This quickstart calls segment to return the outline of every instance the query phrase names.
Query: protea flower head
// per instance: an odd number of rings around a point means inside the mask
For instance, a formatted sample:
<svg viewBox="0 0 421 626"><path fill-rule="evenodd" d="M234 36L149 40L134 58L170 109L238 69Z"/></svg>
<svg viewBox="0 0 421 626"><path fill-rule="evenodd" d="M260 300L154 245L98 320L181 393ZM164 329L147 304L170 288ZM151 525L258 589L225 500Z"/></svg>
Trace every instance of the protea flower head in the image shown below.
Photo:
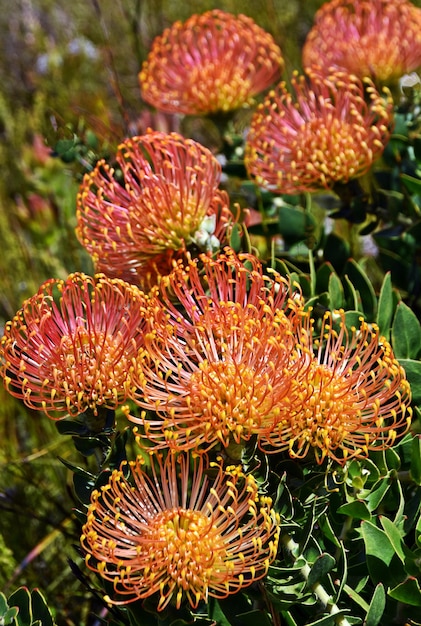
<svg viewBox="0 0 421 626"><path fill-rule="evenodd" d="M220 464L206 462L203 455L190 460L188 456L169 453L166 458L159 454L152 455L150 471L146 467L142 456L112 472L108 483L93 493L81 540L82 546L87 555L87 566L113 584L115 593L106 598L109 602L122 605L155 595L157 599L157 607L160 612L171 602L179 609L184 599L194 608L211 597L224 598L239 591L265 576L269 566L276 556L279 534L279 516L272 510L270 497L259 496L256 482L252 475L246 475L236 466L223 468Z"/></svg>
<svg viewBox="0 0 421 626"><path fill-rule="evenodd" d="M221 166L212 153L200 144L175 133L168 134L156 131L151 131L144 135L127 139L118 148L115 168L100 160L92 172L85 175L78 195L77 210L77 236L93 258L97 271L132 282L146 288L158 280L159 276L171 272L173 260L183 256L189 247L199 251L216 251L228 235L227 228L233 217L226 192L219 189Z"/></svg>
<svg viewBox="0 0 421 626"><path fill-rule="evenodd" d="M389 92L379 93L369 78L361 80L345 71L333 70L327 75L315 67L308 70L306 75L294 74L291 92L284 82L270 92L254 114L246 143L245 164L249 174L257 184L278 193L291 194L332 188L336 183L344 183L365 173L382 153L389 138L393 120L393 105Z"/></svg>
<svg viewBox="0 0 421 626"><path fill-rule="evenodd" d="M360 77L368 76L380 83L396 83L402 75L411 72L421 66L421 9L415 6L407 0L332 0L324 3L316 14L315 23L308 35L303 50L303 64L306 68L318 63L326 73L331 66L336 66Z"/></svg>
<svg viewBox="0 0 421 626"><path fill-rule="evenodd" d="M183 23L178 21L156 38L139 75L142 96L146 102L163 111L191 114L204 114L229 111L252 103L255 95L265 90L280 77L284 65L281 52L271 35L258 26L251 18L241 14L236 16L217 9L199 15L195 14Z"/></svg>
<svg viewBox="0 0 421 626"><path fill-rule="evenodd" d="M139 416L128 414L128 420L142 425L148 445L162 448L207 450L217 445L238 450L254 436L264 440L277 422L279 407L289 391L294 372L290 357L296 343L295 329L299 324L303 302L298 289L276 272L265 273L260 262L252 255L246 254L237 256L229 249L214 259L202 255L184 267L179 267L161 281L159 295L151 303L145 346L139 353L132 370L132 398L141 409L150 411Z"/></svg>
<svg viewBox="0 0 421 626"><path fill-rule="evenodd" d="M283 400L277 425L268 438L271 449L289 450L289 456L303 458L312 453L319 464L327 458L344 465L351 458L366 458L371 450L384 450L393 446L409 429L412 414L410 385L406 379L405 372L395 357L391 346L387 340L379 334L378 328L361 319L358 327L347 328L344 311L326 313L319 332L315 331L315 323L309 314L302 316L301 338L297 345L297 353L294 358L302 364L295 377L289 393Z"/></svg>
<svg viewBox="0 0 421 626"><path fill-rule="evenodd" d="M143 325L146 297L138 288L123 281L98 275L93 278L81 273L74 273L65 280L52 279L45 282L34 296L26 300L14 318L6 324L0 350L0 374L3 378L6 389L14 396L21 399L30 408L44 412L53 419L60 419L69 415L75 417L89 410L95 416L101 408L115 409L127 400L129 382L128 373L132 361L143 342Z"/></svg>

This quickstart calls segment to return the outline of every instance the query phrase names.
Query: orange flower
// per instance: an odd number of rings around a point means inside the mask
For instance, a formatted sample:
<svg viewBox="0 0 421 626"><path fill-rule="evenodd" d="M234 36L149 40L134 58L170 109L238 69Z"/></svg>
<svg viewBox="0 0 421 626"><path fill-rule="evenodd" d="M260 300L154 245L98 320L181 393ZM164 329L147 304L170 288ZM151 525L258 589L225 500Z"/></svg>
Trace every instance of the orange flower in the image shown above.
<svg viewBox="0 0 421 626"><path fill-rule="evenodd" d="M78 272L69 276L65 281L52 279L45 282L36 294L25 302L14 318L6 324L0 351L0 374L8 391L14 396L23 400L28 407L42 411L54 420L70 415L74 417L88 410L97 416L99 407L114 409L126 400L129 385L127 375L131 362L143 341L143 312L145 305L144 295L137 288L122 281L97 275L94 279Z"/></svg>
<svg viewBox="0 0 421 626"><path fill-rule="evenodd" d="M380 156L389 138L393 117L392 99L387 94L384 100L368 77L362 82L354 76L342 71L333 71L326 77L316 67L308 71L308 78L295 74L292 80L295 97L288 91L285 82L269 93L254 115L246 144L245 163L249 175L254 178L257 184L279 193L292 194L332 187L336 182L344 182L362 175L370 168L374 160Z"/></svg>
<svg viewBox="0 0 421 626"><path fill-rule="evenodd" d="M405 377L405 372L394 356L390 345L385 338L380 336L375 325L369 325L361 318L360 327L347 330L343 310L333 314L327 313L324 318L320 335L312 342L314 322L309 316L303 318L302 335L297 351L296 359L302 362L301 370L295 377L288 396L283 399L277 427L269 438L270 445L278 450L289 450L289 456L303 458L312 450L317 462L322 463L325 458L330 458L343 465L348 459L367 457L370 450L383 450L390 447L408 431L412 415L410 386ZM339 330L335 330L333 320L339 316Z"/></svg>
<svg viewBox="0 0 421 626"><path fill-rule="evenodd" d="M139 74L142 96L146 102L164 111L196 115L232 110L253 103L253 96L267 88L279 78L284 66L281 52L270 34L261 29L251 18L241 15L235 16L220 10L213 10L200 15L193 15L184 23L176 22L154 41L152 49Z"/></svg>
<svg viewBox="0 0 421 626"><path fill-rule="evenodd" d="M178 609L185 598L195 609L199 602L210 597L223 598L238 592L266 575L269 565L276 557L279 535L279 518L271 509L271 500L267 497L259 497L256 481L251 475L246 475L237 467L223 468L215 463L210 463L213 479L207 478L204 457L194 458L190 468L189 457L169 454L165 460L159 455L152 456L151 471L144 469L144 459L140 456L128 465L124 462L119 470L114 470L107 484L98 491L93 492L81 543L87 555L87 566L114 584L115 596L105 598L113 604L124 604L157 594L158 610L162 610L172 601Z"/></svg>
<svg viewBox="0 0 421 626"><path fill-rule="evenodd" d="M317 63L327 72L331 66L335 66L361 77L368 76L382 83L396 83L402 75L418 68L421 64L421 10L406 0L333 0L324 3L316 14L315 24L308 34L303 50L303 63L305 68Z"/></svg>
<svg viewBox="0 0 421 626"><path fill-rule="evenodd" d="M221 166L209 150L194 141L174 133L168 134L150 131L146 135L125 140L119 147L116 158L117 169L100 160L92 172L85 176L78 195L77 210L77 237L92 256L98 271L142 285L152 282L159 273L170 273L172 261L192 247L203 251L216 249L227 235L227 227L232 218L227 194L217 188L220 181Z"/></svg>
<svg viewBox="0 0 421 626"><path fill-rule="evenodd" d="M203 255L185 269L180 267L162 281L160 298L151 301L151 311L144 345L133 367L132 397L139 406L156 413L127 416L133 422L142 424L147 438L157 447L172 447L177 450L194 448L209 449L219 443L226 447L240 445L255 435L264 438L277 422L279 406L289 391L294 370L290 363L290 354L296 343L295 329L300 321L298 313L302 305L300 293L294 297L290 283L275 272L265 275L259 262L252 255L244 254L237 257L228 250L214 260Z"/></svg>

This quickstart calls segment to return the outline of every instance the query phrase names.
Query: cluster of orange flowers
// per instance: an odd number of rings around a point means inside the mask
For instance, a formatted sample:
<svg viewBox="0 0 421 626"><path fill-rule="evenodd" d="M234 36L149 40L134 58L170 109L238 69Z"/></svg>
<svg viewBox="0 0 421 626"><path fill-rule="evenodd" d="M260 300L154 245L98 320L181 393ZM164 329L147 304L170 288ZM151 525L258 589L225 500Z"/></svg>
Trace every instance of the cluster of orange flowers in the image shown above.
<svg viewBox="0 0 421 626"><path fill-rule="evenodd" d="M265 266L251 254L237 254L227 246L236 217L221 186L221 166L209 149L179 135L151 131L120 144L114 168L102 161L83 180L77 200L77 236L93 258L98 274L93 278L77 273L64 280L48 280L6 326L1 345L0 373L9 392L54 419L90 415L99 425L104 411L120 408L135 427L138 442L150 451L150 464L141 457L113 472L107 485L93 493L82 539L88 565L112 583L116 594L109 602L125 603L157 593L159 611L173 599L178 609L184 597L194 607L209 597L225 597L263 577L276 556L280 523L269 498L260 495L255 479L239 467L210 462L210 451L239 462L242 448L252 440L266 453L283 452L321 464L327 459L341 464L391 446L409 429L411 394L404 372L378 328L361 319L358 327L347 328L344 311L327 312L321 320L308 308L298 286ZM379 93L378 83L421 64L420 12L403 0L366 2L333 0L320 9L304 50L306 74L292 78L293 97L283 82L266 96L254 115L246 142L245 161L249 174L259 184L282 194L326 188L363 174L382 153L394 121L390 92ZM215 10L171 26L156 40L140 74L143 98L160 109L187 114L211 113L251 105L254 97L278 80L284 64L278 45L249 18ZM364 56L372 58L361 79L351 73ZM382 30L384 21L389 26L385 36L375 39L373 33ZM406 27L413 37L407 46L401 34ZM128 401L140 408L139 414L128 407ZM342 37L342 48L331 42Z"/></svg>

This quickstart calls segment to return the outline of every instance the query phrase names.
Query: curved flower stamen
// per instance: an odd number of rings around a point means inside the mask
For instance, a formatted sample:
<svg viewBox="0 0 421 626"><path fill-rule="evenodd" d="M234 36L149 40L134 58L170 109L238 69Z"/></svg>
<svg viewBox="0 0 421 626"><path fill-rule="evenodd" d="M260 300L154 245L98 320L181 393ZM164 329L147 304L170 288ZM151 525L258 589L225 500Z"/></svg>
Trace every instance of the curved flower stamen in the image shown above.
<svg viewBox="0 0 421 626"><path fill-rule="evenodd" d="M144 469L144 459L140 456L127 466L124 462L120 470L114 470L107 485L93 493L81 541L87 556L86 565L114 584L115 596L106 598L113 604L124 604L157 594L159 612L172 601L178 609L185 598L193 608L210 597L223 598L239 591L266 575L269 565L276 556L279 534L279 517L272 511L270 498L259 496L255 479L235 467L223 468L215 463L210 464L215 478L210 479L204 474L207 466L203 455L193 459L190 469L188 457L170 453L165 460L159 455L152 456L151 471Z"/></svg>

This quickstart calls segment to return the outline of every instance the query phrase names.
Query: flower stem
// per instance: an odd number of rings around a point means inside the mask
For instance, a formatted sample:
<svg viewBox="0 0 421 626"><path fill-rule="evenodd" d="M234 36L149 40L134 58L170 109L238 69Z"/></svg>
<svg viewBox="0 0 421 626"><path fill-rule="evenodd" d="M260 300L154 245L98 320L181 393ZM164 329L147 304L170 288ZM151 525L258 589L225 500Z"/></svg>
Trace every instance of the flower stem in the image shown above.
<svg viewBox="0 0 421 626"><path fill-rule="evenodd" d="M341 612L337 605L333 602L332 597L318 581L311 588L314 593L320 602L332 616ZM295 562L299 558L304 558L303 555L295 556L299 551L299 546L288 534L282 537L283 544L293 557ZM306 561L304 565L301 567L300 572L303 578L308 581L311 570L310 564ZM351 626L345 616L339 615L335 620L336 626Z"/></svg>

